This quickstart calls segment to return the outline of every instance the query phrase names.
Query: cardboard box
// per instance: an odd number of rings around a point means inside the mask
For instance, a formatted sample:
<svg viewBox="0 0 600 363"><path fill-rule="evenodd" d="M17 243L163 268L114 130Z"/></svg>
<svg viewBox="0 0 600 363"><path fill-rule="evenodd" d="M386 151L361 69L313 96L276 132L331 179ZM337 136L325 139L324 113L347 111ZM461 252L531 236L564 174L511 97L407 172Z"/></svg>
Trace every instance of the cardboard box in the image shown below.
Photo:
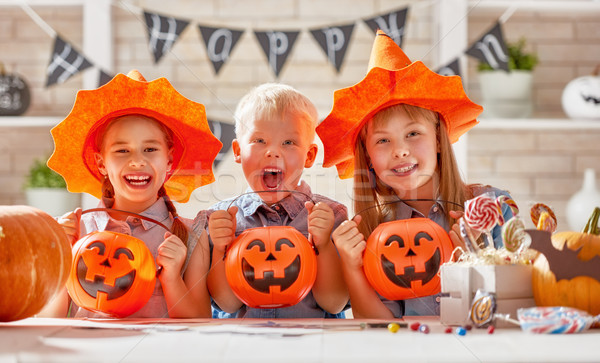
<svg viewBox="0 0 600 363"><path fill-rule="evenodd" d="M441 266L440 271L442 293L446 295L440 298L440 319L443 324L450 325L461 325L472 324L469 315L472 301L478 289L482 289L496 294L497 309L495 313L510 314L511 318L516 319L516 312L518 308L536 306L533 298L531 277L532 271L532 265L482 265L468 266L457 264ZM497 319L495 326L500 327L514 327L515 325Z"/></svg>

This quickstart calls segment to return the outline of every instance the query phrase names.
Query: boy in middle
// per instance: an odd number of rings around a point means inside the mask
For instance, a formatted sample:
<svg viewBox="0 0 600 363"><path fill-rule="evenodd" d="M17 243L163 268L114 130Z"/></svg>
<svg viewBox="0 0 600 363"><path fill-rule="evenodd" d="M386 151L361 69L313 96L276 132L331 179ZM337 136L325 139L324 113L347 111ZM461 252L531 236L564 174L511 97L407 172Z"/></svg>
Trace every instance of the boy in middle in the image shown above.
<svg viewBox="0 0 600 363"><path fill-rule="evenodd" d="M207 283L212 297L220 309L229 314L218 313L218 317L275 318L319 318L344 316L339 313L347 306L349 295L343 279L339 257L331 238L332 230L348 218L345 206L328 198L312 193L310 188L301 178L304 169L313 166L317 153L317 145L313 143L317 119L317 110L310 100L292 87L281 84L269 83L254 88L240 100L235 112L235 127L236 139L231 143L235 161L241 165L250 190L257 193L244 194L237 198L219 202L212 206L208 225L209 235L213 245L212 264ZM224 257L225 252L237 236L248 228L285 225L294 227L312 242L318 250L317 261L317 277L311 291L304 299L294 306L274 309L251 308L242 303L232 291L226 279Z"/></svg>

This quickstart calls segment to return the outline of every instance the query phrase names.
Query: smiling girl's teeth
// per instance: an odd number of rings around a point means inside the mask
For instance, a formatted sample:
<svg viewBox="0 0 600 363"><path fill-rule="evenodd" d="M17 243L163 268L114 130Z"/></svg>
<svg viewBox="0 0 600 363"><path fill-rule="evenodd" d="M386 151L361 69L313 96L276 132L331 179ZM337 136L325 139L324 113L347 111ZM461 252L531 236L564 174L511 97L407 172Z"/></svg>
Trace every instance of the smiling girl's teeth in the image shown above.
<svg viewBox="0 0 600 363"><path fill-rule="evenodd" d="M409 171L415 168L415 165L405 167L396 169L391 169L395 172L400 173L404 173Z"/></svg>
<svg viewBox="0 0 600 363"><path fill-rule="evenodd" d="M148 176L137 176L131 175L125 177L128 182L133 185L144 185L148 183L150 179L150 177Z"/></svg>

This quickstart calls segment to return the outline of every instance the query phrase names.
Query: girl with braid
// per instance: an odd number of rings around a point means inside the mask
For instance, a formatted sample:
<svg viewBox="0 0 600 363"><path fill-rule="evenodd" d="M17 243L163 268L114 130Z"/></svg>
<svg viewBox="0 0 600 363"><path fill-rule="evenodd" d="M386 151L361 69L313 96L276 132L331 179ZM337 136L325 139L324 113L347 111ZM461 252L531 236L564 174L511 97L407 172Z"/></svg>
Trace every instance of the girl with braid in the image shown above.
<svg viewBox="0 0 600 363"><path fill-rule="evenodd" d="M130 317L173 318L211 317L210 298L205 281L209 265L208 241L205 230L206 221L205 214L200 213L194 221L180 217L171 198L185 203L195 188L213 181L212 163L222 145L209 130L203 106L184 98L163 78L147 83L136 70L127 76L120 74L105 86L93 91L80 91L71 115L52 130L56 148L48 164L66 179L70 191L87 192L100 196L99 208L110 208L81 214L81 209L66 214L58 219L73 243L91 231L105 230L131 235L143 241L155 259L158 269L155 290L148 302ZM62 309L54 310L53 316L89 317L98 314L81 308L69 315L67 304L62 304ZM84 106L88 102L105 102L108 107L96 107L93 112ZM75 130L79 130L81 142L76 141ZM80 112L97 113L83 118ZM171 229L167 230L150 220L154 220ZM71 123L77 123L78 127L69 127Z"/></svg>

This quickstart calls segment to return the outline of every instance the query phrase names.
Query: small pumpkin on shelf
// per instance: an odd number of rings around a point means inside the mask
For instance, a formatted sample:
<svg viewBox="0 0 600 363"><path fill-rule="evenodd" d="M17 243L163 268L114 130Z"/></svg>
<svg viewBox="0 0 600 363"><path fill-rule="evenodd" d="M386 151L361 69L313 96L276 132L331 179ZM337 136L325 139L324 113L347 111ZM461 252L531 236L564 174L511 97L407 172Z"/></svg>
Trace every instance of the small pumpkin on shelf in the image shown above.
<svg viewBox="0 0 600 363"><path fill-rule="evenodd" d="M0 63L0 116L17 116L23 114L28 108L30 104L30 95L29 86L22 77L14 73L12 74L6 72L2 63Z"/></svg>
<svg viewBox="0 0 600 363"><path fill-rule="evenodd" d="M547 246L543 251L539 247L534 247L542 252L536 259L533 265L532 283L535 301L538 306L567 306L582 309L594 315L600 314L600 228L598 224L600 217L600 207L596 207L582 232L568 231L557 232L551 236L551 246Z"/></svg>

